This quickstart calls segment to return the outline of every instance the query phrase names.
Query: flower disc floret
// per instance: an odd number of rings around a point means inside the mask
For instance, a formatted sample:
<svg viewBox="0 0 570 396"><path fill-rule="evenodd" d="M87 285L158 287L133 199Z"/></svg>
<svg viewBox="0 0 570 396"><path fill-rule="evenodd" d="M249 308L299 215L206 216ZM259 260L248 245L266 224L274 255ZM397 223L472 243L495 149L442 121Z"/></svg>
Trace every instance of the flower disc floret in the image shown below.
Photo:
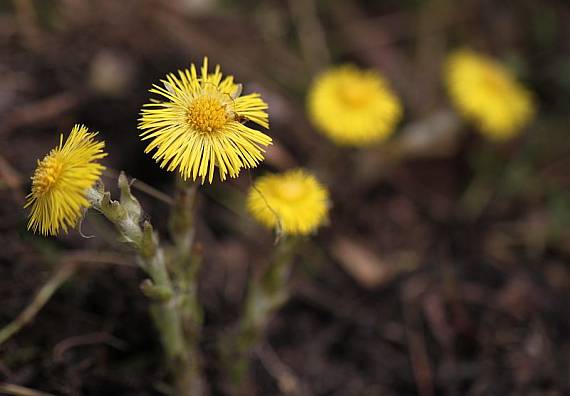
<svg viewBox="0 0 570 396"><path fill-rule="evenodd" d="M222 105L219 100L206 96L202 96L193 101L189 106L188 113L188 121L196 131L203 133L214 133L221 129L226 123L228 119L227 112Z"/></svg>

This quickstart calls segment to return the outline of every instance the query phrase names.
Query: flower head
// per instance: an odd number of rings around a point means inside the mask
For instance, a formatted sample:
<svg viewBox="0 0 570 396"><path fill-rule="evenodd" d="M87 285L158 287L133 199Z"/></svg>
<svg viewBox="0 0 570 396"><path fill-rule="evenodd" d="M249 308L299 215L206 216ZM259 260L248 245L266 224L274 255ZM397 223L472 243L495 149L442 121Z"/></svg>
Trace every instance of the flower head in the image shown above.
<svg viewBox="0 0 570 396"><path fill-rule="evenodd" d="M46 235L55 235L62 229L67 232L68 227L74 227L81 216L82 209L90 206L84 193L99 179L104 167L95 161L108 155L103 151L105 143L94 140L97 133L89 133L87 127L75 124L65 143L63 141L63 134L60 135L60 142L58 146L50 151L42 160L38 160L37 167L32 178L32 191L27 197L26 208L31 207L28 224L28 229Z"/></svg>
<svg viewBox="0 0 570 396"><path fill-rule="evenodd" d="M327 189L311 174L301 169L294 169L281 174L272 174L263 176L257 179L253 187L249 192L247 198L247 208L254 218L264 225L270 228L275 228L287 235L306 235L316 230L327 218L329 203L329 195Z"/></svg>
<svg viewBox="0 0 570 396"><path fill-rule="evenodd" d="M461 49L451 54L446 61L445 70L445 79L448 92L455 106L464 117L476 123L481 133L493 139L500 140L509 138L519 133L524 126L530 121L534 113L534 107L530 93L523 87L507 69L489 57L479 54L467 49Z"/></svg>
<svg viewBox="0 0 570 396"><path fill-rule="evenodd" d="M308 109L311 120L320 131L326 135L338 145L363 146L384 140L392 133L402 114L401 104L384 79L378 72L371 70L361 70L353 66L341 66L325 72L318 76L309 91L308 100Z"/></svg>
<svg viewBox="0 0 570 396"><path fill-rule="evenodd" d="M165 80L161 80L163 86L154 85L150 92L162 96L161 100L153 100L143 107L139 124L142 140L150 140L145 152L156 150L153 157L161 166L169 171L178 170L183 179L201 179L202 183L207 179L211 184L214 174L214 168L218 168L220 179L225 180L227 176L236 177L242 168L251 168L257 166L264 158L264 146L271 144L271 138L263 133L243 124L248 121L268 129L267 105L257 93L240 96L242 87L234 82L233 76L222 77L219 65L215 67L213 74L208 72L208 60L205 58L199 75L194 64L188 69L167 75Z"/></svg>

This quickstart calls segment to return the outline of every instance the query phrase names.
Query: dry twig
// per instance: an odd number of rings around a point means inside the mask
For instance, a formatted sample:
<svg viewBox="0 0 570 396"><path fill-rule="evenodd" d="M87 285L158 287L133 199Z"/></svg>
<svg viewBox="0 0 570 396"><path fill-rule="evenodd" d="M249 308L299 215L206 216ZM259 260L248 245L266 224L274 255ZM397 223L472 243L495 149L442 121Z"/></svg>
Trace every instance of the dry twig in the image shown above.
<svg viewBox="0 0 570 396"><path fill-rule="evenodd" d="M69 92L63 92L31 103L20 106L11 113L10 117L6 117L0 124L0 136L5 135L9 132L18 127L33 125L48 120L53 119L70 110L78 105L80 101L79 95Z"/></svg>
<svg viewBox="0 0 570 396"><path fill-rule="evenodd" d="M295 374L290 367L284 364L273 349L268 345L263 346L265 347L255 349L256 354L267 371L276 379L279 388L282 393L286 395L309 395L308 391Z"/></svg>
<svg viewBox="0 0 570 396"><path fill-rule="evenodd" d="M1 345L22 329L26 325L31 322L37 314L50 299L63 283L65 283L76 271L80 262L102 262L107 263L111 262L115 263L119 262L123 263L122 257L114 254L100 254L87 251L79 251L70 254L64 257L63 262L48 281L41 287L30 304L10 323L0 330L0 345Z"/></svg>
<svg viewBox="0 0 570 396"><path fill-rule="evenodd" d="M12 384L4 383L0 383L0 392L5 395L26 396L54 396L54 395L47 393L35 390L21 386Z"/></svg>

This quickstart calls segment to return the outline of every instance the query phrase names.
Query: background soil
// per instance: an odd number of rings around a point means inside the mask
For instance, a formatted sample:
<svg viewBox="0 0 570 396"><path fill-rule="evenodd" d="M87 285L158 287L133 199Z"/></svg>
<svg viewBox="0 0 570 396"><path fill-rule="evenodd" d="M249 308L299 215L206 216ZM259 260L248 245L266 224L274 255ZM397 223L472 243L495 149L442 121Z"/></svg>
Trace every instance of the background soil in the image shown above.
<svg viewBox="0 0 570 396"><path fill-rule="evenodd" d="M26 232L26 212L22 207L36 163L76 121L100 132L110 152L106 164L169 194L174 180L145 154L136 129L139 108L149 99L148 88L167 73L200 61L204 54L243 84L247 92L259 91L270 105L271 135L276 141L262 167L231 182L206 186L200 200L198 237L205 254L200 296L207 314L203 341L207 378L213 394L225 394L215 343L236 319L247 277L263 268L272 249L272 235L254 224L243 211L243 195L255 175L302 165L313 169L331 190L333 205L329 224L300 252L291 282L292 298L271 322L266 341L254 352L251 395L562 395L570 393L570 327L568 305L570 298L570 149L568 108L570 101L570 8L566 1L360 1L98 0L0 1L0 327L24 310L38 288L65 262L80 262L79 271L60 289L29 325L0 347L0 380L60 395L158 395L165 373L160 361L161 351L139 285L143 278L128 250L114 241L113 230L97 215L89 214L81 231L96 238L82 238L76 231L59 238L42 238ZM383 71L403 100L406 114L399 130L450 107L441 84L441 64L448 50L464 44L491 53L513 66L535 95L539 115L521 138L500 146L485 141L466 125L458 143L443 152L427 151L401 161L392 160L382 148L338 149L311 128L304 111L304 95L313 75L328 63L350 62ZM168 206L143 192L136 191L156 229L164 230ZM104 182L114 184L112 171Z"/></svg>

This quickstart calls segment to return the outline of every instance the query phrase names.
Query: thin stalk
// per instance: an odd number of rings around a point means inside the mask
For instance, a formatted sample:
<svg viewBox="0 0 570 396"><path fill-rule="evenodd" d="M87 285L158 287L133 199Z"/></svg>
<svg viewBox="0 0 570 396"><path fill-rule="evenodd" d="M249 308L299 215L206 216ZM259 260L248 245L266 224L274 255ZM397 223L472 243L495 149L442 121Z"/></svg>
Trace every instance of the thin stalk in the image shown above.
<svg viewBox="0 0 570 396"><path fill-rule="evenodd" d="M30 304L10 323L1 329L0 330L0 346L18 332L33 319L45 304L49 301L52 296L60 287L64 283L75 273L77 266L77 262L66 262L60 266L47 282L42 286Z"/></svg>
<svg viewBox="0 0 570 396"><path fill-rule="evenodd" d="M25 387L18 385L6 383L0 383L0 393L5 395L22 396L55 396L52 394L50 394L39 391L34 390L30 388Z"/></svg>

